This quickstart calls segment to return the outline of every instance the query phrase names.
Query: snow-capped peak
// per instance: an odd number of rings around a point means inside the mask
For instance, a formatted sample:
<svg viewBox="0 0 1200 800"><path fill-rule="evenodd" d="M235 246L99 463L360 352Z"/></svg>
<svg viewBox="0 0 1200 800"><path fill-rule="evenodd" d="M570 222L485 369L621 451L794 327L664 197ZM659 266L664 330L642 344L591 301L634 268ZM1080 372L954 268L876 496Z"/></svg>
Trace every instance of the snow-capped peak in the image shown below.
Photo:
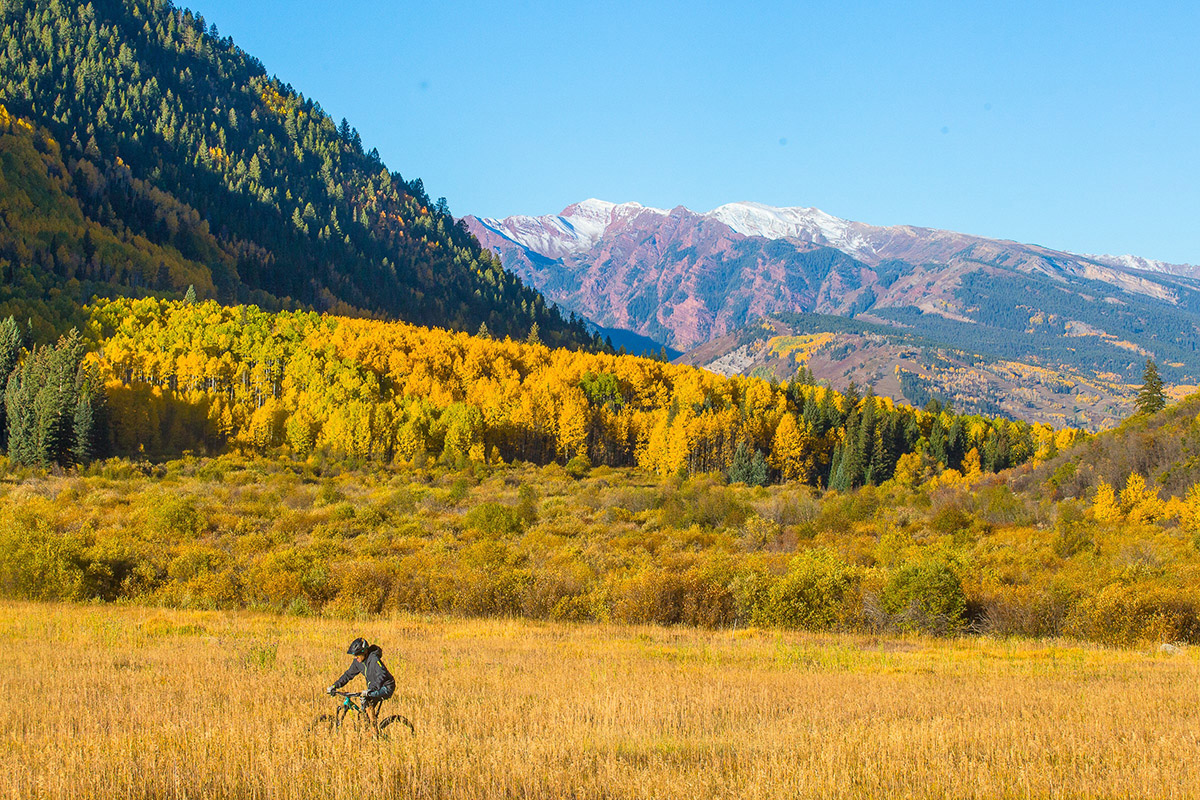
<svg viewBox="0 0 1200 800"><path fill-rule="evenodd" d="M720 206L705 215L717 219L739 233L749 236L756 236L773 239L792 238L838 248L853 255L866 256L871 249L869 243L854 230L855 223L834 216L815 208L797 207L778 208L754 202L736 202Z"/></svg>
<svg viewBox="0 0 1200 800"><path fill-rule="evenodd" d="M501 220L486 218L479 220L483 225L521 245L548 257L558 258L571 253L586 251L597 244L612 224L623 222L642 213L651 213L665 216L670 212L632 202L618 204L593 198L567 206L560 214L537 217L515 216Z"/></svg>

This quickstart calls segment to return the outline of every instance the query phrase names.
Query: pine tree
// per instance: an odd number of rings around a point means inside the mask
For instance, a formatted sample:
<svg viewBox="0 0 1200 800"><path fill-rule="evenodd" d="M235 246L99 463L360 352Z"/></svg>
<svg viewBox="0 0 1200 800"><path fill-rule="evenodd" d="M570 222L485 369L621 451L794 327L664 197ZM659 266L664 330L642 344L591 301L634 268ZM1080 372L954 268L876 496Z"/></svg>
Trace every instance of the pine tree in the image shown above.
<svg viewBox="0 0 1200 800"><path fill-rule="evenodd" d="M1152 415L1166 408L1166 398L1163 383L1158 373L1156 365L1152 359L1147 359L1143 376L1143 385L1137 396L1137 414Z"/></svg>
<svg viewBox="0 0 1200 800"><path fill-rule="evenodd" d="M194 305L197 301L197 297L194 285L189 285L188 289L185 295L184 302L190 305Z"/></svg>
<svg viewBox="0 0 1200 800"><path fill-rule="evenodd" d="M22 342L22 337L20 329L13 316L9 316L0 326L0 449L7 449L8 433L8 421L5 409L5 394L4 390L7 385L9 377L15 369L19 359Z"/></svg>
<svg viewBox="0 0 1200 800"><path fill-rule="evenodd" d="M81 464L89 463L95 456L93 443L95 436L95 417L90 398L87 394L82 394L77 401L73 417L73 431L72 454L75 462Z"/></svg>
<svg viewBox="0 0 1200 800"><path fill-rule="evenodd" d="M35 349L13 373L7 385L5 400L9 415L9 456L16 463L47 467L53 464L65 465L73 463L76 449L76 420L80 383L80 364L84 351L83 339L73 329L53 347L47 346ZM78 423L91 437L95 437L94 414L90 426L85 412Z"/></svg>
<svg viewBox="0 0 1200 800"><path fill-rule="evenodd" d="M737 447L727 475L729 481L733 483L743 483L749 486L763 486L767 484L768 477L766 460L761 451L751 447L743 440Z"/></svg>

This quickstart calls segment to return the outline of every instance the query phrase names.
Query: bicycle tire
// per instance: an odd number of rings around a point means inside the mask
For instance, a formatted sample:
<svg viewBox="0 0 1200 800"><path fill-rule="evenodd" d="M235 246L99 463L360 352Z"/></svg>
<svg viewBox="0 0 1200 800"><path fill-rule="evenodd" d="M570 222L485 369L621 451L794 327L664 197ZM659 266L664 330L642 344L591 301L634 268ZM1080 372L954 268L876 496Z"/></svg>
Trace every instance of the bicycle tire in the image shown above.
<svg viewBox="0 0 1200 800"><path fill-rule="evenodd" d="M310 724L309 729L314 733L331 733L335 731L339 728L339 724L337 716L332 714L320 714Z"/></svg>
<svg viewBox="0 0 1200 800"><path fill-rule="evenodd" d="M380 721L379 728L382 732L386 728L396 723L402 724L408 728L412 736L415 736L415 728L412 723L406 717L399 715L391 715Z"/></svg>

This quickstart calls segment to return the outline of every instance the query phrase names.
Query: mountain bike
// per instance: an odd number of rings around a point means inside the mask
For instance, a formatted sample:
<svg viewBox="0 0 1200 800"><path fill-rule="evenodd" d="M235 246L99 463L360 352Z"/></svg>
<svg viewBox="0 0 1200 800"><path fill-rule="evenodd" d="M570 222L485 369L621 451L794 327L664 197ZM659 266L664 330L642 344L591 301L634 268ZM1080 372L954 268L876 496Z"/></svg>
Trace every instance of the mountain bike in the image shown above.
<svg viewBox="0 0 1200 800"><path fill-rule="evenodd" d="M318 733L333 733L344 728L350 728L359 732L372 731L373 727L364 704L354 701L363 699L364 693L352 693L337 691L331 694L343 698L334 714L319 714L309 726L312 731ZM410 720L401 715L389 715L379 720L378 730L380 736L385 736L385 729L398 724L408 728L411 735L415 736L415 728ZM348 723L345 717L355 711Z"/></svg>

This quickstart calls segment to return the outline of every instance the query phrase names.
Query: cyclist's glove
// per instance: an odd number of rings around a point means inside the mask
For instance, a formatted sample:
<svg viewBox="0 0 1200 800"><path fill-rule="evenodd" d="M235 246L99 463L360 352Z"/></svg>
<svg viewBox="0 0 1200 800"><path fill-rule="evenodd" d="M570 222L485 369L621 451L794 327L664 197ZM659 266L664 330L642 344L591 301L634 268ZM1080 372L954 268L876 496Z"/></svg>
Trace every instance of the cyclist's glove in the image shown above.
<svg viewBox="0 0 1200 800"><path fill-rule="evenodd" d="M334 695L335 691L336 691L336 687L332 686L330 686L325 690L328 695Z"/></svg>

